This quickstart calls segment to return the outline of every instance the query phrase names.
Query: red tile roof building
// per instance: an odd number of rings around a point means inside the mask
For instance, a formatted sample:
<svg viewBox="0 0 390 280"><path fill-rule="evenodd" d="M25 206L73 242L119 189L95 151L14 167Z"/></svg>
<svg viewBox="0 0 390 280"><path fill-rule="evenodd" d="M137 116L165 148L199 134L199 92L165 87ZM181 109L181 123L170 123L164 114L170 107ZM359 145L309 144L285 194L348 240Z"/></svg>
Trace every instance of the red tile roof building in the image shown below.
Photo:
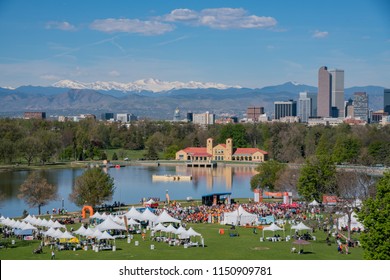
<svg viewBox="0 0 390 280"><path fill-rule="evenodd" d="M233 148L233 143L231 138L226 139L226 144L217 144L215 147L213 144L213 139L209 138L207 141L207 147L188 147L176 153L176 160L191 161L234 161L257 162L262 162L268 160L268 154L267 152L257 148Z"/></svg>

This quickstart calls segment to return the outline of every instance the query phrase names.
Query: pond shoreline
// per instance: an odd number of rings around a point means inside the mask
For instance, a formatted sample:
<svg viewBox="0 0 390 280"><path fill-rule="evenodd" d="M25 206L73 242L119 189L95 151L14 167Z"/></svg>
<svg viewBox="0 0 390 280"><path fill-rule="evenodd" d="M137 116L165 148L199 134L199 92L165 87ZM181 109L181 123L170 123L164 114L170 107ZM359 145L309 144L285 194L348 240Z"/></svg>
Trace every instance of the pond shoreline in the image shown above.
<svg viewBox="0 0 390 280"><path fill-rule="evenodd" d="M46 169L76 168L87 168L91 166L109 167L114 168L117 164L121 167L138 165L141 166L175 166L186 165L187 162L180 161L174 160L147 160L143 161L138 160L134 161L113 161L108 164L105 164L101 161L83 161L61 162L48 163L43 165L42 164L36 165L19 164L7 165L0 165L0 172L15 171L26 171ZM223 167L226 166L251 166L255 167L259 165L259 163L245 162L217 162L217 166Z"/></svg>

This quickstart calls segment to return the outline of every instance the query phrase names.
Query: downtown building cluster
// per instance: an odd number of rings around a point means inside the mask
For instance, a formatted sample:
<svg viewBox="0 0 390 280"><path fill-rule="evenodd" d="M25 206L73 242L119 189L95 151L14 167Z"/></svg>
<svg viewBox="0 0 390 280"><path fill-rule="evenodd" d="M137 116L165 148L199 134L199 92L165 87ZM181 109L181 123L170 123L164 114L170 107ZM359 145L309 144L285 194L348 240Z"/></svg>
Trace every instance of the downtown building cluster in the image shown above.
<svg viewBox="0 0 390 280"><path fill-rule="evenodd" d="M335 125L343 123L356 124L379 123L386 124L390 124L390 89L384 89L384 109L374 112L369 109L369 95L365 92L355 92L350 99L345 100L344 87L344 70L337 69L329 70L325 65L318 70L318 92L300 92L297 100L277 101L274 102L274 110L272 116L267 116L264 112L264 107L258 107L248 108L246 121L253 122L265 122L269 121L278 122L301 122L310 125Z"/></svg>

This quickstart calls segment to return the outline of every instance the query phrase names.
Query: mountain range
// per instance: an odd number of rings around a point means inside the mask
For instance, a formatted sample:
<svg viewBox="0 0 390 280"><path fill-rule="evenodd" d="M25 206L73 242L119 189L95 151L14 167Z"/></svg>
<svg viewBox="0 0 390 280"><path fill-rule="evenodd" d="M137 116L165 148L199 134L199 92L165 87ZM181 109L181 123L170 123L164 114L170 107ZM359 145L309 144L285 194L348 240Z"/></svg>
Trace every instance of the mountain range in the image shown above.
<svg viewBox="0 0 390 280"><path fill-rule="evenodd" d="M93 113L98 115L103 112L126 113L132 113L138 116L156 119L172 119L174 111L177 107L183 112L191 111L195 113L212 112L218 115L226 114L235 115L241 117L246 111L247 107L252 106L264 107L268 115L273 113L273 101L298 100L298 93L304 91L317 92L317 87L289 82L279 85L269 86L261 88L247 88L239 86L230 86L216 83L186 82L167 82L154 79L145 79L130 83L104 82L84 83L67 80L60 81L50 86L45 87L37 86L22 86L14 89L6 88L0 88L0 115L16 116L22 115L24 111L44 111L50 115L68 115L84 113ZM377 110L383 108L383 87L377 86L367 86L365 87L353 87L345 89L345 100L349 99L354 92L368 92L370 109Z"/></svg>

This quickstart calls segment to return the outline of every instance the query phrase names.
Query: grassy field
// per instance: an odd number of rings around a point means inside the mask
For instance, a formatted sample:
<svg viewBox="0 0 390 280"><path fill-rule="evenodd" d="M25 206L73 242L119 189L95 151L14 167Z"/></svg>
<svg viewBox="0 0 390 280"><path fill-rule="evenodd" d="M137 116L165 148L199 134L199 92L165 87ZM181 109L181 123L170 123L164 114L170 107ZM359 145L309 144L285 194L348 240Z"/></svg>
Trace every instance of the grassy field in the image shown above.
<svg viewBox="0 0 390 280"><path fill-rule="evenodd" d="M363 252L362 248L357 247L349 249L350 254L339 254L337 251L337 246L334 239L331 239L332 242L330 246L325 243L326 235L320 231L313 233L317 237L317 241L311 241L311 244L303 246L304 254L291 253L291 248L294 246L298 249L297 245L293 245L291 241L272 242L268 241L260 242L260 237L262 237L262 231L258 230L257 234L253 233L253 229L237 227L239 237L229 237L229 226L225 226L217 224L189 224L192 228L203 235L205 242L205 247L197 247L185 248L182 246L170 246L166 243L162 243L150 240L149 231L145 241L142 240L141 235L134 235L134 239L128 244L126 239L119 239L115 241L116 251L105 251L95 252L90 249L86 251L82 250L70 251L56 251L56 259L63 260L126 260L130 259L135 260L361 260ZM24 241L16 240L15 245L10 245L12 240L1 239L1 242L9 244L7 248L0 248L0 260L49 260L51 256L51 251L49 247L44 247L42 254L32 254L33 250L38 247L40 241ZM273 235L272 232L267 231L265 237ZM224 234L219 234L219 229L224 229ZM81 225L71 225L76 229ZM290 230L286 229L286 235L290 234ZM139 241L139 246L135 246L135 241ZM155 250L150 250L153 243Z"/></svg>

